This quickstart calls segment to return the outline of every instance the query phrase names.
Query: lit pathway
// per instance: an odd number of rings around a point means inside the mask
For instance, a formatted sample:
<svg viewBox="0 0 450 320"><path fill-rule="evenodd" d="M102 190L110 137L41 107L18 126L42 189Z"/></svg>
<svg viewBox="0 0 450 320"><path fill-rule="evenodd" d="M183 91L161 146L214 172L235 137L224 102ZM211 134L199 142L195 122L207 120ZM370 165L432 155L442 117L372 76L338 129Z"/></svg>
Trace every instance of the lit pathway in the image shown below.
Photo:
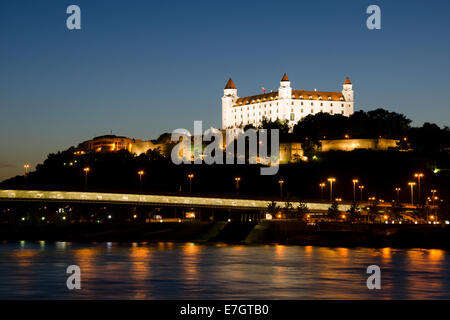
<svg viewBox="0 0 450 320"><path fill-rule="evenodd" d="M224 198L198 197L155 195L125 194L111 193L81 192L46 191L25 190L0 190L0 201L13 201L36 201L73 202L123 204L132 204L145 205L166 206L201 207L231 209L242 209L246 210L253 209L259 210L268 208L267 207L272 201L260 200L236 199ZM330 203L307 203L309 210L326 211L330 207ZM349 209L351 205L341 204L340 209L344 211ZM291 202L294 209L298 206L300 202ZM278 201L277 205L283 207L286 202Z"/></svg>

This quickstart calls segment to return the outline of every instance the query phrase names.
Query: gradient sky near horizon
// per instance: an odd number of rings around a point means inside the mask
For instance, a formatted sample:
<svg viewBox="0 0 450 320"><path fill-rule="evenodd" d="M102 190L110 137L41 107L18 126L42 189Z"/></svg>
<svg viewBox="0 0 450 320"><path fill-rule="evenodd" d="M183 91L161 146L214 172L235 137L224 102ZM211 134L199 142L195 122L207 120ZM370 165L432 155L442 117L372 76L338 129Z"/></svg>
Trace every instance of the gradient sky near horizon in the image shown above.
<svg viewBox="0 0 450 320"><path fill-rule="evenodd" d="M95 136L110 133L145 139L153 139L176 128L192 129L194 120L202 120L204 127L221 126L221 98L226 81L231 75L241 96L256 94L263 88L277 91L282 74L286 71L294 89L340 91L346 75L352 80L356 99L355 110L369 110L380 107L407 115L416 126L426 122L435 122L441 126L450 125L450 1L361 1L355 0L325 1L157 1L55 0L0 0L0 180L23 173L23 164L29 163L34 166L44 160L49 153L67 149ZM81 7L82 30L71 31L66 28L66 7L75 3ZM366 29L366 7L374 3L381 7L382 30Z"/></svg>

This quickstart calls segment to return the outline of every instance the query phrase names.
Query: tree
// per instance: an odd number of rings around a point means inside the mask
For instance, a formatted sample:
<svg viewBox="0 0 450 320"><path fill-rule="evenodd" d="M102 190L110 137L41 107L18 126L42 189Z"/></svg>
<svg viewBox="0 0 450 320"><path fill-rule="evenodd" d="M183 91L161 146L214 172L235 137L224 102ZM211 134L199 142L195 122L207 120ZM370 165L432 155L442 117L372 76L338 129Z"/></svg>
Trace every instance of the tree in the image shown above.
<svg viewBox="0 0 450 320"><path fill-rule="evenodd" d="M331 221L332 220L336 221L340 214L339 205L337 201L333 201L333 202L329 208L328 209L328 217Z"/></svg>
<svg viewBox="0 0 450 320"><path fill-rule="evenodd" d="M304 220L304 216L309 212L309 209L306 203L304 202L300 202L297 208L297 215L300 220Z"/></svg>
<svg viewBox="0 0 450 320"><path fill-rule="evenodd" d="M361 217L360 210L360 209L357 202L353 202L351 205L351 206L348 211L347 211L349 215L350 221L355 222L355 221L359 221Z"/></svg>
<svg viewBox="0 0 450 320"><path fill-rule="evenodd" d="M275 215L280 211L281 207L277 205L278 204L274 201L272 201L267 207L267 212L273 215Z"/></svg>

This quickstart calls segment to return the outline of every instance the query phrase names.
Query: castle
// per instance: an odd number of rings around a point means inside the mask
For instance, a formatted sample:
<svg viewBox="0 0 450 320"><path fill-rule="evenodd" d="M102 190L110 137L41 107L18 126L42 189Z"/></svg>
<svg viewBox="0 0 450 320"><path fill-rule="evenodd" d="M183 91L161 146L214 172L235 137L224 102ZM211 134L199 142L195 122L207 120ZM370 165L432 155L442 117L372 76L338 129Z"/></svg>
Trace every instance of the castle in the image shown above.
<svg viewBox="0 0 450 320"><path fill-rule="evenodd" d="M280 87L278 91L240 98L237 95L237 89L230 77L224 89L224 95L222 98L222 129L241 129L248 125L252 125L256 127L260 124L264 117L272 121L279 119L282 121L288 120L291 127L307 115L323 112L333 114L341 114L345 116L350 116L354 110L354 93L350 79L347 77L344 82L342 92L337 92L294 90L291 88L291 84L286 74L284 74L280 83Z"/></svg>

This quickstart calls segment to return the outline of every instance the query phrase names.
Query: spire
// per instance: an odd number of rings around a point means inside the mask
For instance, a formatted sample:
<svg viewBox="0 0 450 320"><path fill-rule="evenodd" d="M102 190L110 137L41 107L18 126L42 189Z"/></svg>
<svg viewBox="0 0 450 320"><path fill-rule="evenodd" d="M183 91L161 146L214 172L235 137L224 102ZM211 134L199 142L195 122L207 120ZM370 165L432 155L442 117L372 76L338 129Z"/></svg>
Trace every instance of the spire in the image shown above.
<svg viewBox="0 0 450 320"><path fill-rule="evenodd" d="M349 78L350 77L346 77L345 82L344 80L344 84L351 84L351 82Z"/></svg>
<svg viewBox="0 0 450 320"><path fill-rule="evenodd" d="M287 76L285 72L281 81L289 81L288 77Z"/></svg>
<svg viewBox="0 0 450 320"><path fill-rule="evenodd" d="M235 85L234 84L232 79L230 77L225 87L225 89L236 89Z"/></svg>

